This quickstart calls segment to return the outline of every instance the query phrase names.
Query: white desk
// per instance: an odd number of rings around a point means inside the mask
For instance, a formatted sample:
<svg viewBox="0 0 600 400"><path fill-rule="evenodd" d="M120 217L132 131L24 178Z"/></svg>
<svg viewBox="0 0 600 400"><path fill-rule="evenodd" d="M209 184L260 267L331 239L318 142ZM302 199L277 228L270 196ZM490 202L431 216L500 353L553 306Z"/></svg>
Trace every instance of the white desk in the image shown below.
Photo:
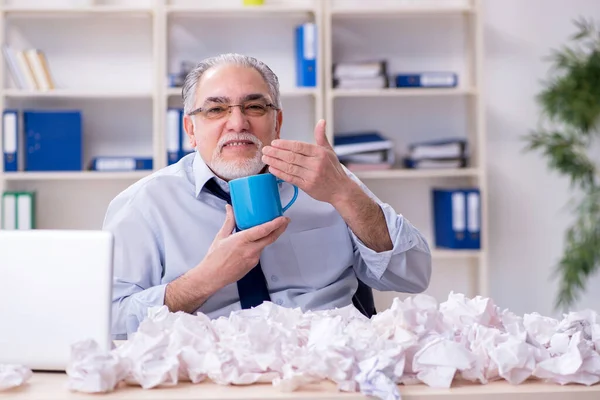
<svg viewBox="0 0 600 400"><path fill-rule="evenodd" d="M282 400L286 399L305 400L315 399L322 400L364 400L369 398L359 393L345 393L337 391L334 384L327 382L321 384L308 386L299 391L286 393L268 384L259 384L247 386L219 386L208 381L198 384L181 383L175 387L158 388L145 390L136 386L122 386L115 391L104 395L94 395L69 391L65 387L68 377L63 373L35 373L26 385L8 391L0 392L0 398L45 400L54 399L82 399L86 400L121 399L218 400L242 400L247 399ZM461 385L456 384L452 389L435 389L422 385L400 387L403 400L579 400L600 400L600 384L589 387L578 385L561 386L556 384L547 384L536 382L528 382L514 387L503 380L485 385L475 384Z"/></svg>

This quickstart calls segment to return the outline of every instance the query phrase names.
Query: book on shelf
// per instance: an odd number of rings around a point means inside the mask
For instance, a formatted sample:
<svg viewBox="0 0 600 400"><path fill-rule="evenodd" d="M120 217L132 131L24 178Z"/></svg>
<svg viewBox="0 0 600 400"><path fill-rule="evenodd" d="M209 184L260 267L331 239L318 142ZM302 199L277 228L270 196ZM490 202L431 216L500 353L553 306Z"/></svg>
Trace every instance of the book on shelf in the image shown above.
<svg viewBox="0 0 600 400"><path fill-rule="evenodd" d="M92 159L88 170L102 172L123 172L143 170L152 170L153 166L153 159L150 157L140 157L118 156L100 156Z"/></svg>
<svg viewBox="0 0 600 400"><path fill-rule="evenodd" d="M463 168L468 166L467 141L462 138L449 138L436 140L418 142L409 144L408 149L408 154L404 157L403 162L405 168L417 169L458 168Z"/></svg>
<svg viewBox="0 0 600 400"><path fill-rule="evenodd" d="M393 148L379 151L373 151L357 153L339 157L340 162L348 168L353 171L387 170L393 168L396 162L395 152Z"/></svg>
<svg viewBox="0 0 600 400"><path fill-rule="evenodd" d="M387 71L387 60L365 60L367 61L347 62L343 62L335 63L332 68L333 76L332 84L334 88L345 89L377 89L389 87L390 83Z"/></svg>
<svg viewBox="0 0 600 400"><path fill-rule="evenodd" d="M388 170L393 168L395 166L391 163L386 162L376 163L363 163L349 162L347 163L343 163L350 171L354 172L371 171L375 171Z"/></svg>
<svg viewBox="0 0 600 400"><path fill-rule="evenodd" d="M24 110L23 115L23 129L24 133L23 143L24 165L25 171L82 171L83 140L82 133L82 116L80 110Z"/></svg>
<svg viewBox="0 0 600 400"><path fill-rule="evenodd" d="M191 146L183 125L183 108L169 108L167 111L165 132L166 132L167 165L173 164L179 161L184 156L190 153L194 152L194 150Z"/></svg>
<svg viewBox="0 0 600 400"><path fill-rule="evenodd" d="M317 83L317 65L318 41L316 24L312 22L307 22L296 27L295 32L295 41L296 77L296 83L297 87L316 87Z"/></svg>
<svg viewBox="0 0 600 400"><path fill-rule="evenodd" d="M376 76L374 77L348 78L343 77L341 78L334 78L333 87L337 89L380 89L389 87L389 81L387 76Z"/></svg>
<svg viewBox="0 0 600 400"><path fill-rule="evenodd" d="M167 86L173 88L182 88L186 77L195 67L196 63L188 60L180 61L179 68L176 72L169 73L167 76Z"/></svg>
<svg viewBox="0 0 600 400"><path fill-rule="evenodd" d="M468 161L465 156L458 158L448 158L416 159L404 158L404 164L405 168L414 169L447 169L464 168L468 165Z"/></svg>
<svg viewBox="0 0 600 400"><path fill-rule="evenodd" d="M379 132L356 132L354 133L343 133L334 135L334 150L338 156L339 161L349 169L356 171L377 170L390 169L395 163L395 154L393 142L384 137Z"/></svg>
<svg viewBox="0 0 600 400"><path fill-rule="evenodd" d="M446 138L442 139L425 141L411 143L409 146L409 158L414 159L419 159L426 158L430 159L435 158L454 158L465 157L467 150L467 141L463 138Z"/></svg>
<svg viewBox="0 0 600 400"><path fill-rule="evenodd" d="M435 246L440 248L459 249L480 249L481 245L481 211L480 190L477 188L433 188L432 193L433 219L435 242Z"/></svg>
<svg viewBox="0 0 600 400"><path fill-rule="evenodd" d="M16 87L21 90L44 91L49 91L55 89L55 83L51 73L47 57L43 51L35 48L31 49L16 50L5 44L3 46L3 54L11 77Z"/></svg>
<svg viewBox="0 0 600 400"><path fill-rule="evenodd" d="M35 215L36 193L33 191L7 191L2 194L0 208L1 213L0 218L0 228L4 230L26 230L35 229L36 225L35 220Z"/></svg>
<svg viewBox="0 0 600 400"><path fill-rule="evenodd" d="M392 141L382 136L379 132L372 131L370 132L339 133L334 135L333 148L338 157L345 156L352 154L377 151L394 149L394 145Z"/></svg>
<svg viewBox="0 0 600 400"><path fill-rule="evenodd" d="M389 149L372 151L361 151L361 152L344 155L338 157L340 161L346 162L359 163L369 163L394 162L394 152L392 148Z"/></svg>
<svg viewBox="0 0 600 400"><path fill-rule="evenodd" d="M358 79L365 78L371 78L388 74L387 71L387 60L374 60L372 61L344 62L335 63L332 68L333 72L333 76L335 79L348 78L354 78Z"/></svg>
<svg viewBox="0 0 600 400"><path fill-rule="evenodd" d="M17 110L4 110L3 115L3 122L2 126L3 132L3 139L2 148L4 159L4 172L15 172L19 170L19 164L21 156L18 151L19 147L18 145L19 137L19 115Z"/></svg>
<svg viewBox="0 0 600 400"><path fill-rule="evenodd" d="M401 73L395 75L395 85L399 88L455 88L458 84L458 78L457 74L453 72L437 71L431 72Z"/></svg>

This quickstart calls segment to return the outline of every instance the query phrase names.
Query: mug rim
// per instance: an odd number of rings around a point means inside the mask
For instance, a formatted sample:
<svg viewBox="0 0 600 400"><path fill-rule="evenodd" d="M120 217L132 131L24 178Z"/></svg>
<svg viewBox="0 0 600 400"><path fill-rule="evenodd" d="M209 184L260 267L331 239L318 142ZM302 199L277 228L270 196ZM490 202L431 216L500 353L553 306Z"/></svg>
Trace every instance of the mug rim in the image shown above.
<svg viewBox="0 0 600 400"><path fill-rule="evenodd" d="M268 172L263 172L263 173L251 175L243 177L233 179L228 182L230 185L232 182L239 181L248 179L252 179L259 178L265 176L272 176L273 178L277 178L272 173Z"/></svg>

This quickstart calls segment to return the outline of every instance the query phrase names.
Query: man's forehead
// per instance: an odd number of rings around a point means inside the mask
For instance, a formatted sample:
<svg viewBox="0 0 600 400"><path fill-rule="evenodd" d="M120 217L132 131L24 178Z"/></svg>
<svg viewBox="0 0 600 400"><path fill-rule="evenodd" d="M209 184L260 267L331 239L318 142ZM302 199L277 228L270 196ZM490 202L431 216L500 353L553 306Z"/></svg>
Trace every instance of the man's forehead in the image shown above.
<svg viewBox="0 0 600 400"><path fill-rule="evenodd" d="M198 82L198 86L204 87L207 89L214 89L224 87L230 87L235 88L240 87L251 87L261 89L267 86L267 83L261 73L255 69L250 67L233 65L221 65L217 66L214 66L204 71Z"/></svg>
<svg viewBox="0 0 600 400"><path fill-rule="evenodd" d="M268 93L264 93L260 91L253 91L251 92L238 94L234 96L229 96L228 94L221 92L213 95L205 94L199 98L199 103L214 102L226 103L235 102L239 102L257 100L265 100L269 101L270 97Z"/></svg>

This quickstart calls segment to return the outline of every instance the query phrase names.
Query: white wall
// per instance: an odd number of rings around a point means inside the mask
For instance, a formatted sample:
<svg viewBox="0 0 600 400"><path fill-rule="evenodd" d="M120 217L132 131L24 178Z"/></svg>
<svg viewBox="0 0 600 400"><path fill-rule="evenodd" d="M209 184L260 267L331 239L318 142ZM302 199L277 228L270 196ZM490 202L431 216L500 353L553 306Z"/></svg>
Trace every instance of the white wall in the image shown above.
<svg viewBox="0 0 600 400"><path fill-rule="evenodd" d="M488 163L490 202L490 239L491 297L502 307L506 307L520 314L534 311L547 315L553 315L553 305L558 284L551 274L562 253L564 233L572 220L566 206L570 195L568 181L547 169L545 159L538 153L522 153L524 143L520 138L535 128L539 113L534 98L541 88L540 82L546 75L549 64L542 60L552 49L561 46L575 30L572 19L581 16L600 18L600 0L483 0L485 20L485 84L487 109ZM589 289L574 309L590 307L600 311L600 277L596 276L589 282Z"/></svg>

